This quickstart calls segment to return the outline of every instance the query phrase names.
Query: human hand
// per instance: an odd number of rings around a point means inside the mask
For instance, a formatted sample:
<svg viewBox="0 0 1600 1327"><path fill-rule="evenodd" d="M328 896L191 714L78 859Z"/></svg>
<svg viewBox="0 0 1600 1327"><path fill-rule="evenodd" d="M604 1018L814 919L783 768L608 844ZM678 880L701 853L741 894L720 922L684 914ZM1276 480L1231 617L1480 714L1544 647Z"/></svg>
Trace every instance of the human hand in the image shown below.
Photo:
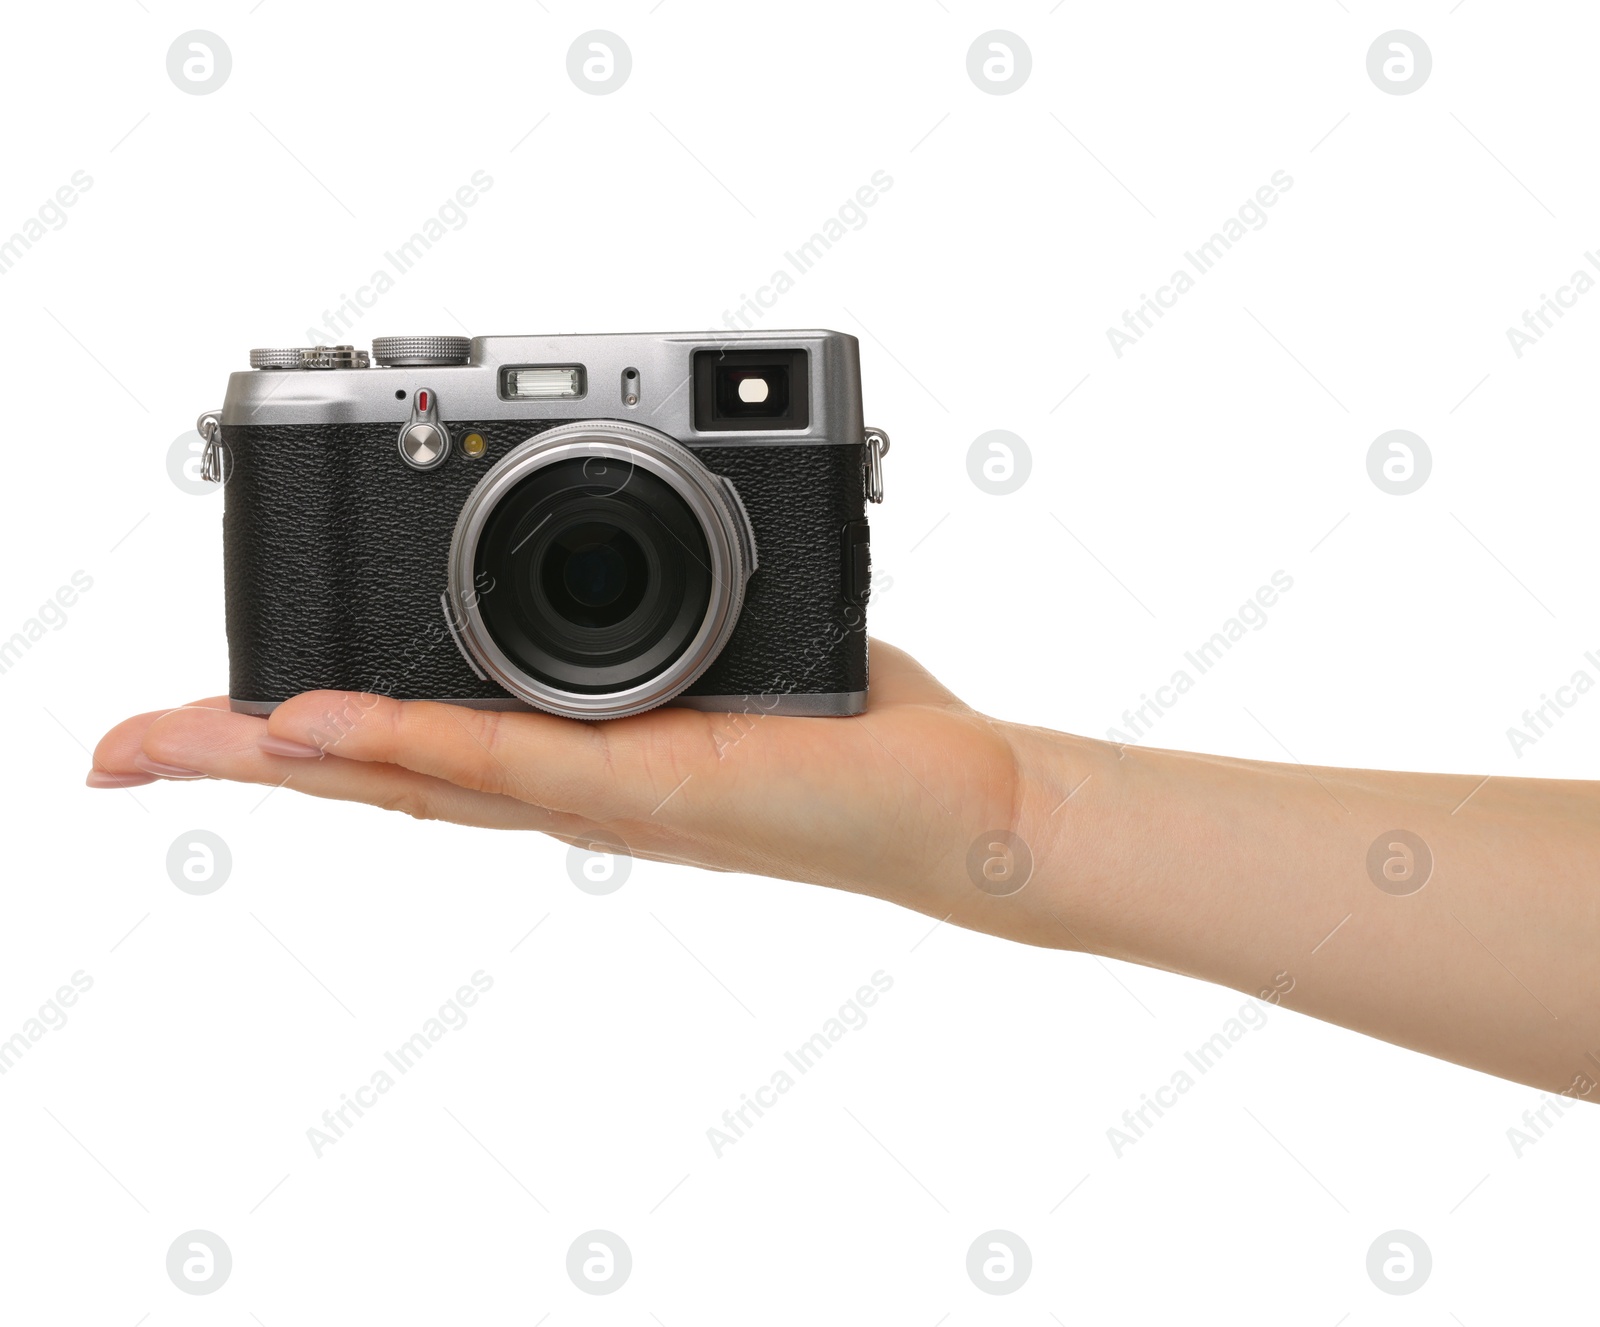
<svg viewBox="0 0 1600 1327"><path fill-rule="evenodd" d="M714 714L668 707L602 724L330 691L292 697L266 719L231 713L224 697L125 720L99 742L88 783L97 788L204 776L271 785L474 826L539 830L569 843L659 860L810 882L870 894L968 928L1043 946L1078 949L1218 982L1275 1004L1292 990L1295 1010L1548 1090L1590 1097L1593 1047L1600 1044L1591 881L1600 862L1600 785L1332 769L1129 748L989 719L961 702L904 653L875 642L869 711L853 719ZM1395 825L1415 826L1450 881L1397 896L1371 878L1370 846ZM1006 831L1027 846L1013 893L979 872ZM1536 995L1517 973L1538 973Z"/></svg>
<svg viewBox="0 0 1600 1327"><path fill-rule="evenodd" d="M207 777L270 785L473 826L539 830L566 842L653 859L811 882L864 893L1006 937L1060 946L1068 937L1029 891L1001 899L976 887L968 869L969 852L980 835L1017 828L1022 785L1012 729L969 709L905 653L874 641L869 710L855 718L801 718L660 708L632 718L590 723L527 712L500 712L334 691L308 692L284 702L267 720L230 712L225 696L129 718L107 733L95 751L90 787L124 787L155 780Z"/></svg>

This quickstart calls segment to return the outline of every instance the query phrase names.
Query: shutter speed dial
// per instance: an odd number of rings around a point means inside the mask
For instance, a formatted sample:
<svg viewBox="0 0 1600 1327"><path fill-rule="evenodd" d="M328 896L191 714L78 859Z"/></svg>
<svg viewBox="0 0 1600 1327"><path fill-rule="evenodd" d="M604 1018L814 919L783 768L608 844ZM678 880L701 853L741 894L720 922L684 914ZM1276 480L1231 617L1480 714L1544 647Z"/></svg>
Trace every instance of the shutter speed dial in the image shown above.
<svg viewBox="0 0 1600 1327"><path fill-rule="evenodd" d="M398 442L400 454L407 465L415 469L424 471L434 469L446 459L450 446L450 435L440 419L436 395L431 389L419 389L415 392L410 417L400 431Z"/></svg>
<svg viewBox="0 0 1600 1327"><path fill-rule="evenodd" d="M399 336L374 338L372 345L372 357L378 365L388 367L453 366L466 364L469 358L471 342L469 338L457 336Z"/></svg>

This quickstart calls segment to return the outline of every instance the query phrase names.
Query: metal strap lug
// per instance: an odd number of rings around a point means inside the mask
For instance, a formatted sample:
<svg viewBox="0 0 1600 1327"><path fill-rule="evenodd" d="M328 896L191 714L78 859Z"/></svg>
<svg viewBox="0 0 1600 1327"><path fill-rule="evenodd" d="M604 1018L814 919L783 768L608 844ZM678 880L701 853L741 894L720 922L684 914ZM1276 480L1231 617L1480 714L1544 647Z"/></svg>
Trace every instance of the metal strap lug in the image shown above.
<svg viewBox="0 0 1600 1327"><path fill-rule="evenodd" d="M220 409L202 413L196 424L196 429L204 441L201 469L201 476L204 481L222 484L225 480L223 447L221 438Z"/></svg>
<svg viewBox="0 0 1600 1327"><path fill-rule="evenodd" d="M883 458L890 452L890 437L885 431L868 426L865 430L866 454L865 494L868 501L882 504L884 497Z"/></svg>

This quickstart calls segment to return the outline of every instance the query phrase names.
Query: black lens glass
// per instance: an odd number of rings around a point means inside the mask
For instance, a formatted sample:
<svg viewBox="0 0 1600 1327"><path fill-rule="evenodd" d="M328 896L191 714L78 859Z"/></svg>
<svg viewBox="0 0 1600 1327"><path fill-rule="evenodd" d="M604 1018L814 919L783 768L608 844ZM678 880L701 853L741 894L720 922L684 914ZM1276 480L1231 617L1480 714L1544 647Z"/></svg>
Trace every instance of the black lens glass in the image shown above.
<svg viewBox="0 0 1600 1327"><path fill-rule="evenodd" d="M648 588L648 562L636 538L612 523L591 521L579 521L566 528L546 547L541 570L545 592L556 611L569 621L588 628L613 626L638 608Z"/></svg>
<svg viewBox="0 0 1600 1327"><path fill-rule="evenodd" d="M650 473L615 461L571 459L538 470L506 493L486 519L478 542L475 571L481 591L478 607L490 636L516 667L540 680L567 690L605 693L641 684L669 667L692 642L711 606L710 550L698 519L674 488Z"/></svg>

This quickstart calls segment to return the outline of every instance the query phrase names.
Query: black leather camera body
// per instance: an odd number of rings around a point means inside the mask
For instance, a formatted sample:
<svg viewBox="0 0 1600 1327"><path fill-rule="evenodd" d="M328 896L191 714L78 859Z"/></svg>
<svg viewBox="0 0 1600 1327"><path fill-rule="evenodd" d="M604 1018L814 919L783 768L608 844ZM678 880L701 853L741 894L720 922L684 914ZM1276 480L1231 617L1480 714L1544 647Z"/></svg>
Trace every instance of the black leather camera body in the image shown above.
<svg viewBox="0 0 1600 1327"><path fill-rule="evenodd" d="M619 718L663 704L796 715L850 715L865 709L869 681L865 613L871 578L866 501L880 499L886 435L863 426L857 340L831 331L770 333L378 338L370 355L347 346L252 351L252 370L231 375L223 409L201 416L208 476L225 480L224 544L231 707L257 715L306 689L343 689L504 709L534 707L575 718Z"/></svg>

